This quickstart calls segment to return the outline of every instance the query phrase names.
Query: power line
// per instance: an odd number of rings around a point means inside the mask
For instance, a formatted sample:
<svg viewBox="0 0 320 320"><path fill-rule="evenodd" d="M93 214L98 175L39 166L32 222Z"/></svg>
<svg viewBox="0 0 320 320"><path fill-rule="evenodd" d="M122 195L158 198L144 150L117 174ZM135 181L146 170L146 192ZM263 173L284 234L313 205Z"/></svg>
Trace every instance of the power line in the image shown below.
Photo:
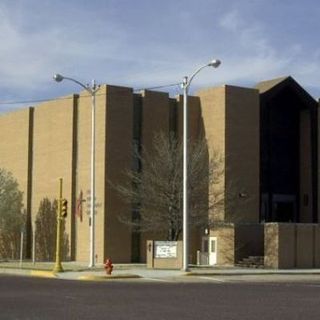
<svg viewBox="0 0 320 320"><path fill-rule="evenodd" d="M21 104L35 103L42 102L46 102L58 100L69 100L73 98L74 97L65 97L61 98L55 98L41 99L29 100L11 101L0 101L0 105L4 105Z"/></svg>
<svg viewBox="0 0 320 320"><path fill-rule="evenodd" d="M25 104L30 104L34 103L47 102L61 100L69 100L75 98L72 96L68 97L50 98L44 99L46 98L40 99L27 100L9 101L0 101L0 105L6 105ZM174 83L176 84L172 84L157 86L145 88L134 88L133 91L136 92L146 90L151 90L164 88L178 86L182 83ZM88 97L91 95L83 95L83 97ZM103 95L105 95L97 93L96 96Z"/></svg>
<svg viewBox="0 0 320 320"><path fill-rule="evenodd" d="M159 89L163 88L176 86L181 85L181 81L180 83L177 83L165 85L158 86L146 88L142 88L134 89L134 91L138 91L147 90Z"/></svg>

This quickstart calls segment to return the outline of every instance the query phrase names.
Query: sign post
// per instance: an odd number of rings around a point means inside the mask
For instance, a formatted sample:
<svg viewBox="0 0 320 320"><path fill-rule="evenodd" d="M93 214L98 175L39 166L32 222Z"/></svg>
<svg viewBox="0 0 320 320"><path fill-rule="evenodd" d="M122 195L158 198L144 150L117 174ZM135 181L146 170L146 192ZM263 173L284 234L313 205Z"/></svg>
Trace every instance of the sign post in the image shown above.
<svg viewBox="0 0 320 320"><path fill-rule="evenodd" d="M24 231L22 228L20 235L20 268L22 268L23 256L24 239Z"/></svg>
<svg viewBox="0 0 320 320"><path fill-rule="evenodd" d="M62 215L62 203L63 197L62 199L63 185L63 180L61 177L59 180L59 198L58 203L57 222L57 227L56 246L56 258L55 265L53 271L53 272L57 273L60 272L64 272L61 262L61 222L63 218Z"/></svg>

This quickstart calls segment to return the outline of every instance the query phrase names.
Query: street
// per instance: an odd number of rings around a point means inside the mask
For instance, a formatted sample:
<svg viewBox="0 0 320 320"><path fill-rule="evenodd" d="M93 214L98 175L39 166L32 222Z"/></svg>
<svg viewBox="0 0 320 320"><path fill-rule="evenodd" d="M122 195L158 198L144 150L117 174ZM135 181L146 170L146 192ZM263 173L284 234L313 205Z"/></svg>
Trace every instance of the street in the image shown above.
<svg viewBox="0 0 320 320"><path fill-rule="evenodd" d="M259 282L235 281L227 282L216 280L210 277L203 277L196 280L191 278L184 282L148 281L116 281L94 282L34 278L29 277L0 275L0 319L10 320L25 319L36 320L59 319L157 319L291 319L319 319L320 313L320 282L305 281L295 282Z"/></svg>

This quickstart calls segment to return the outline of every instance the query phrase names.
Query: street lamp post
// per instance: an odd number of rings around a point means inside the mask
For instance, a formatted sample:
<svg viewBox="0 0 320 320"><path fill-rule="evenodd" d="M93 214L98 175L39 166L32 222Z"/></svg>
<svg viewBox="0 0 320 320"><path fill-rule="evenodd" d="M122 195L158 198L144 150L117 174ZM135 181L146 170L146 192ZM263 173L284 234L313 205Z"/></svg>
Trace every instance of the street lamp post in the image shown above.
<svg viewBox="0 0 320 320"><path fill-rule="evenodd" d="M92 80L91 86L84 84L72 78L63 76L59 74L54 74L53 78L56 82L60 82L64 80L68 80L74 82L84 88L91 96L92 115L91 119L92 123L91 130L91 169L90 180L91 188L90 195L91 199L90 204L90 243L89 247L90 255L89 267L91 268L95 266L95 124L96 94L100 87L96 85L95 80Z"/></svg>
<svg viewBox="0 0 320 320"><path fill-rule="evenodd" d="M189 242L188 233L188 172L188 124L187 105L188 93L190 85L193 79L200 71L206 67L212 67L217 68L221 64L221 60L213 60L208 63L204 65L199 68L189 77L185 76L182 83L183 95L183 266L182 270L186 272L188 269L188 240Z"/></svg>

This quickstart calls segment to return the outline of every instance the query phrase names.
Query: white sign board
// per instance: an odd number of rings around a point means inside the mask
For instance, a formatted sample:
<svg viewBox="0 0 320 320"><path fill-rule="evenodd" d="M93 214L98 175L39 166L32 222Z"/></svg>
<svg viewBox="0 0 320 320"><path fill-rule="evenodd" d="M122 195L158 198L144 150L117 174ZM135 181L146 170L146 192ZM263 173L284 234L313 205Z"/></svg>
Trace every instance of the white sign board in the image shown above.
<svg viewBox="0 0 320 320"><path fill-rule="evenodd" d="M154 244L154 258L176 258L177 256L177 242L175 241L155 241Z"/></svg>

